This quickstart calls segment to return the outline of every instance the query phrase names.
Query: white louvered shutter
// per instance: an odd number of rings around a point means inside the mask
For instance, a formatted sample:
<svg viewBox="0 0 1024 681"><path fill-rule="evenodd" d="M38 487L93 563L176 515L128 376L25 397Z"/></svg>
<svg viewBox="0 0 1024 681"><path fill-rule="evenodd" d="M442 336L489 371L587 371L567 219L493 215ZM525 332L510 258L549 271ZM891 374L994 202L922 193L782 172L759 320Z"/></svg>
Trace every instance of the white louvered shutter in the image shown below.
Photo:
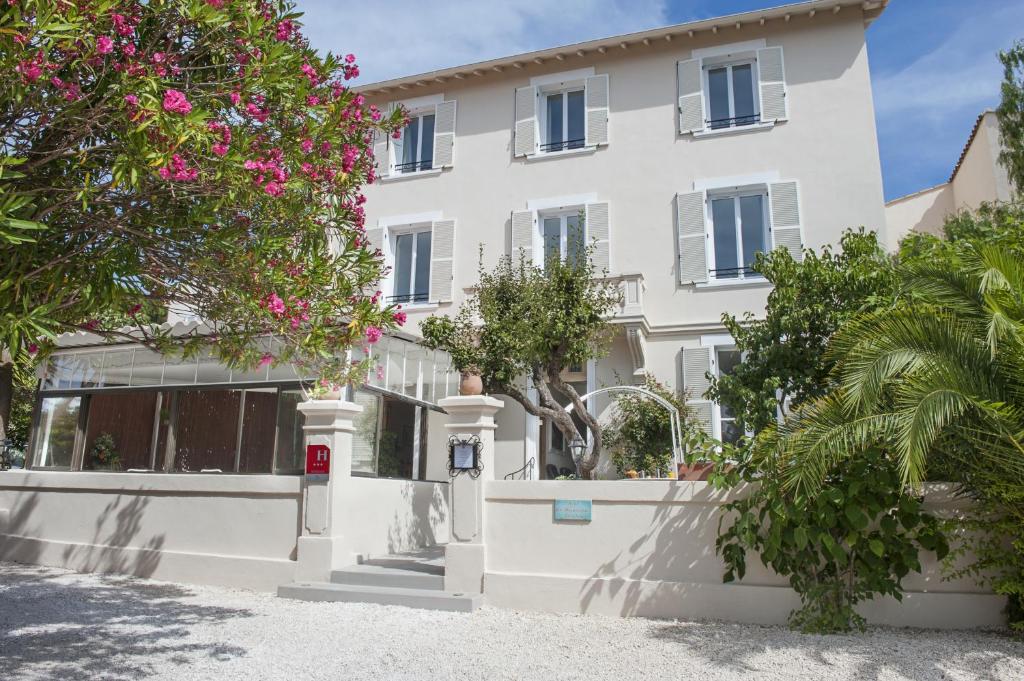
<svg viewBox="0 0 1024 681"><path fill-rule="evenodd" d="M788 116L788 109L783 57L783 51L781 47L767 47L757 51L761 121L773 121L786 120Z"/></svg>
<svg viewBox="0 0 1024 681"><path fill-rule="evenodd" d="M383 254L384 250L384 242L385 228L367 228L365 234L370 250L379 249Z"/></svg>
<svg viewBox="0 0 1024 681"><path fill-rule="evenodd" d="M585 144L589 146L606 145L609 139L608 129L609 109L609 79L607 74L600 74L586 78L585 90L586 110L586 139Z"/></svg>
<svg viewBox="0 0 1024 681"><path fill-rule="evenodd" d="M677 62L677 75L679 95L678 108L679 132L683 134L698 132L704 130L704 108L702 78L702 63L700 58Z"/></svg>
<svg viewBox="0 0 1024 681"><path fill-rule="evenodd" d="M441 102L435 106L435 116L433 148L433 168L453 167L453 153L456 118L456 100Z"/></svg>
<svg viewBox="0 0 1024 681"><path fill-rule="evenodd" d="M590 203L586 205L585 229L587 242L593 242L594 248L592 259L595 271L599 275L610 272L610 220L609 205L606 201L599 203Z"/></svg>
<svg viewBox="0 0 1024 681"><path fill-rule="evenodd" d="M451 302L453 295L455 220L443 220L432 222L431 249L430 285L430 300L436 302Z"/></svg>
<svg viewBox="0 0 1024 681"><path fill-rule="evenodd" d="M708 268L706 246L705 207L705 198L703 190L698 192L680 193L676 195L677 224L678 234L677 248L679 276L679 283L685 285L693 283L703 283L708 281Z"/></svg>
<svg viewBox="0 0 1024 681"><path fill-rule="evenodd" d="M769 184L769 193L771 221L772 248L784 247L789 251L795 261L800 262L803 257L803 247L798 183L794 180Z"/></svg>
<svg viewBox="0 0 1024 681"><path fill-rule="evenodd" d="M682 383L688 409L699 425L709 436L713 436L713 403L703 396L710 386L707 375L711 370L711 359L712 347L700 347L698 348L683 348L682 353Z"/></svg>
<svg viewBox="0 0 1024 681"><path fill-rule="evenodd" d="M385 177L389 176L391 168L389 145L389 135L379 130L374 132L373 151L377 169L375 174L379 177Z"/></svg>
<svg viewBox="0 0 1024 681"><path fill-rule="evenodd" d="M535 87L525 87L516 89L515 98L515 121L514 156L525 156L534 154L537 150L537 93Z"/></svg>
<svg viewBox="0 0 1024 681"><path fill-rule="evenodd" d="M521 249L524 253L525 262L529 265L534 264L533 245L533 239L535 228L535 214L531 211L514 211L511 216L511 254L514 264L518 263L519 253Z"/></svg>

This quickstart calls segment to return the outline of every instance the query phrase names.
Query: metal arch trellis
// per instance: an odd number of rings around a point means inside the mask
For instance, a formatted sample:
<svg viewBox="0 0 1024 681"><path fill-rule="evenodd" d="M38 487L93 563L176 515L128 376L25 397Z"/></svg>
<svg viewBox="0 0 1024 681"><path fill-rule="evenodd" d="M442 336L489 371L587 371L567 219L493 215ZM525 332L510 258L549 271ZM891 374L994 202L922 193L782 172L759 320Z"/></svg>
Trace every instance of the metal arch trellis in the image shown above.
<svg viewBox="0 0 1024 681"><path fill-rule="evenodd" d="M684 458L682 450L682 432L678 409L664 398L647 389L634 386L609 386L592 391L580 397L581 402L585 402L590 398L604 393L625 392L638 393L650 398L669 411L673 453L675 464L678 465L684 462ZM570 404L566 407L566 411L571 414L574 405Z"/></svg>

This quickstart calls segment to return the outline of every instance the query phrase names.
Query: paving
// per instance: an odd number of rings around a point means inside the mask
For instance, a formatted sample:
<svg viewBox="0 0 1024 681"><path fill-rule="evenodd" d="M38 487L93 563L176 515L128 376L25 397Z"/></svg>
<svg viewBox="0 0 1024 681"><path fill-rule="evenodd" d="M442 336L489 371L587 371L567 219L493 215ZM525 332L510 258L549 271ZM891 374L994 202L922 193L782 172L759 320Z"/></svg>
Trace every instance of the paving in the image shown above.
<svg viewBox="0 0 1024 681"><path fill-rule="evenodd" d="M803 636L781 627L514 612L486 607L469 614L361 603L314 603L278 598L273 594L176 584L110 575L83 575L55 569L0 563L0 680L169 679L177 680L344 679L514 679L518 680L735 679L1006 680L1024 680L1024 642L1000 633L874 628L862 636Z"/></svg>

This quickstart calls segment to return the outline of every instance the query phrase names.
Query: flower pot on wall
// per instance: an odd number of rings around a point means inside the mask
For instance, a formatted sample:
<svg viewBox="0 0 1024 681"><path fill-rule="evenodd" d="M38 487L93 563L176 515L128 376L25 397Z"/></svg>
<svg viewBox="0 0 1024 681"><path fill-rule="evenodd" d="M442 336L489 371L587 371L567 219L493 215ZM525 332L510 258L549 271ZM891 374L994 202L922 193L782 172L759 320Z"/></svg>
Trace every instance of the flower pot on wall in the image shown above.
<svg viewBox="0 0 1024 681"><path fill-rule="evenodd" d="M460 395L468 396L483 395L483 386L481 377L479 374L468 372L462 372L459 388Z"/></svg>

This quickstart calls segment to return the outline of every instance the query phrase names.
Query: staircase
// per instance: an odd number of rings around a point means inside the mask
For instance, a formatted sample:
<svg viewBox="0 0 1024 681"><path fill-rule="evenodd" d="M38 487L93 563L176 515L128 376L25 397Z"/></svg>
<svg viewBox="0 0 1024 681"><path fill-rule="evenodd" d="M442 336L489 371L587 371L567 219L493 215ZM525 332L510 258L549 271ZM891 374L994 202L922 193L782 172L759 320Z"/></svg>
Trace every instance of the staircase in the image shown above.
<svg viewBox="0 0 1024 681"><path fill-rule="evenodd" d="M444 546L438 546L411 553L394 554L366 559L361 563L331 572L330 582L296 582L278 587L278 597L309 601L355 602L449 611L472 612L482 605L482 595L444 592Z"/></svg>

